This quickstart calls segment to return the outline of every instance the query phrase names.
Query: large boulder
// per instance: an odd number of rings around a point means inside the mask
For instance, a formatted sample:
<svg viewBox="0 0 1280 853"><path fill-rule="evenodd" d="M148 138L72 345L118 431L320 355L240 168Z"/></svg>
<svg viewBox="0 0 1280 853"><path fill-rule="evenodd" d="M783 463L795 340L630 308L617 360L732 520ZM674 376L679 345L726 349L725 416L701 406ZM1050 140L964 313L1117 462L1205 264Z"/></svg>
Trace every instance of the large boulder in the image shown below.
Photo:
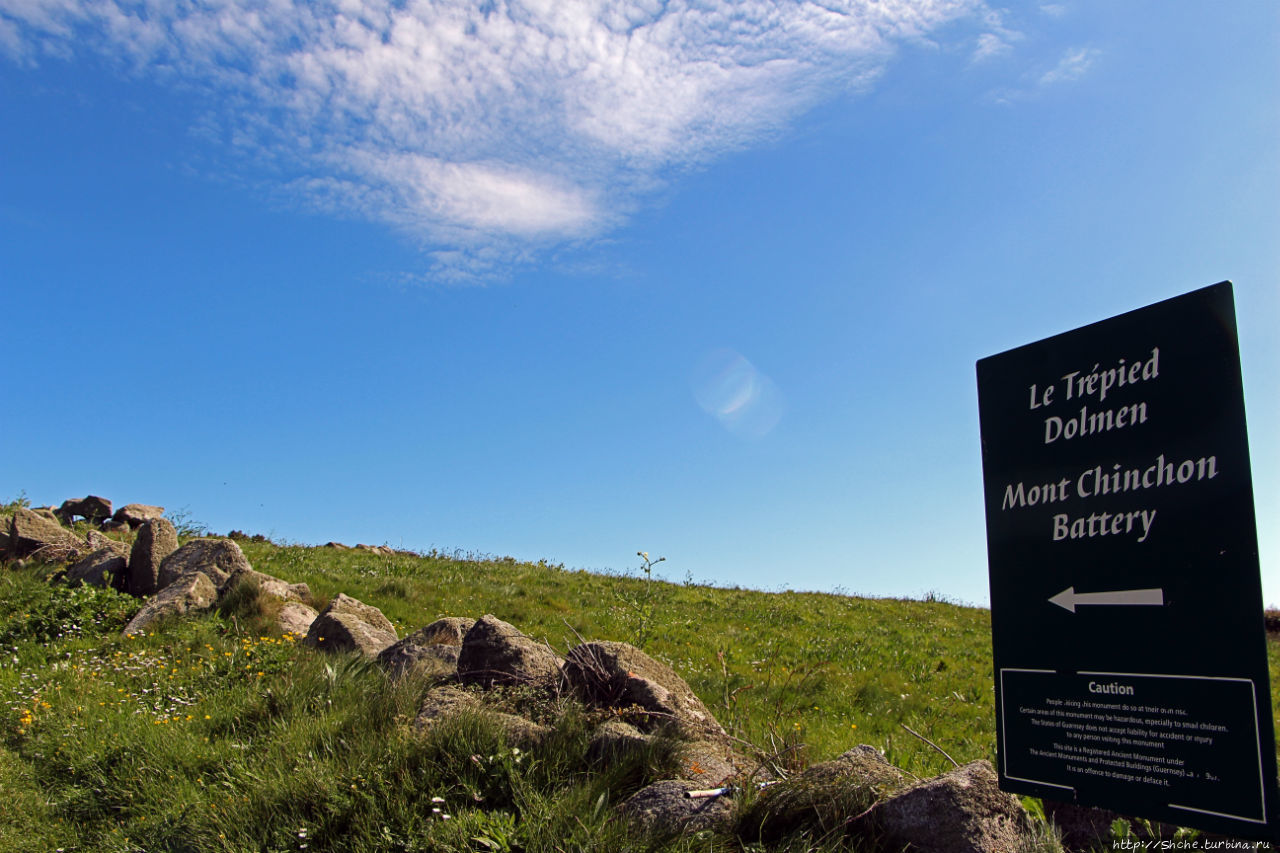
<svg viewBox="0 0 1280 853"><path fill-rule="evenodd" d="M164 507L140 504L128 504L116 510L112 517L114 521L125 523L136 529L146 522L164 515Z"/></svg>
<svg viewBox="0 0 1280 853"><path fill-rule="evenodd" d="M426 734L442 721L461 712L475 713L495 723L502 731L508 742L523 747L536 747L553 731L549 728L519 716L489 709L474 694L454 686L444 685L429 690L420 705L414 724L415 731Z"/></svg>
<svg viewBox="0 0 1280 853"><path fill-rule="evenodd" d="M378 656L378 661L394 675L402 675L411 671L421 671L431 675L443 675L451 672L456 673L462 639L476 620L459 617L445 617L405 637L382 651Z"/></svg>
<svg viewBox="0 0 1280 853"><path fill-rule="evenodd" d="M178 549L178 539L175 527L169 520L161 517L144 522L138 529L128 562L126 591L135 596L153 595L159 588L160 569L164 560Z"/></svg>
<svg viewBox="0 0 1280 853"><path fill-rule="evenodd" d="M227 594L242 583L249 582L255 583L261 593L282 601L304 603L311 600L311 591L306 583L289 583L273 576L251 569L237 568L229 577L220 591L220 596Z"/></svg>
<svg viewBox="0 0 1280 853"><path fill-rule="evenodd" d="M65 582L72 587L87 584L104 588L110 587L119 589L126 574L128 562L126 545L123 554L121 547L105 546L95 550L72 565L66 571Z"/></svg>
<svg viewBox="0 0 1280 853"><path fill-rule="evenodd" d="M593 730L586 752L587 761L592 764L602 766L612 764L630 755L641 753L654 741L654 736L645 734L630 724L618 719L611 719L603 722Z"/></svg>
<svg viewBox="0 0 1280 853"><path fill-rule="evenodd" d="M881 839L894 850L909 846L920 853L1011 853L1028 848L1033 839L1030 819L1017 797L999 790L997 776L989 761L978 760L911 787L899 794L876 805L867 817Z"/></svg>
<svg viewBox="0 0 1280 853"><path fill-rule="evenodd" d="M419 645L440 645L460 647L467 633L475 625L476 620L464 617L443 617L412 633L405 639L411 639Z"/></svg>
<svg viewBox="0 0 1280 853"><path fill-rule="evenodd" d="M272 621L281 634L286 634L296 638L304 638L318 615L317 611L308 605L297 601L286 601L281 606Z"/></svg>
<svg viewBox="0 0 1280 853"><path fill-rule="evenodd" d="M101 497L92 495L79 499L68 499L54 512L63 524L70 525L76 517L82 517L91 523L98 524L112 515L112 501Z"/></svg>
<svg viewBox="0 0 1280 853"><path fill-rule="evenodd" d="M559 682L562 663L561 658L545 644L528 637L511 625L487 613L470 628L463 639L457 666L458 676L464 683L478 683L488 686L496 684L529 684L552 687Z"/></svg>
<svg viewBox="0 0 1280 853"><path fill-rule="evenodd" d="M698 782L704 787L715 787L752 776L759 778L762 774L757 762L750 761L736 750L728 737L686 742L679 749L680 777Z"/></svg>
<svg viewBox="0 0 1280 853"><path fill-rule="evenodd" d="M95 548L87 547L86 542L58 523L32 510L23 508L16 510L10 521L9 536L9 556L16 558L31 556L47 562L72 561Z"/></svg>
<svg viewBox="0 0 1280 853"><path fill-rule="evenodd" d="M172 616L207 610L215 604L217 597L216 585L202 572L196 571L184 575L163 589L146 603L124 629L124 635L131 635L150 630L160 622Z"/></svg>
<svg viewBox="0 0 1280 853"><path fill-rule="evenodd" d="M879 751L872 746L860 745L829 761L816 764L784 781L763 789L753 803L739 818L739 829L747 837L773 841L803 829L816 836L848 827L851 821L887 795L906 788L909 781L906 775L889 763Z"/></svg>
<svg viewBox="0 0 1280 853"><path fill-rule="evenodd" d="M483 707L478 698L473 694L454 686L444 685L429 690L423 698L414 725L420 731L428 731L438 722L460 711L473 710Z"/></svg>
<svg viewBox="0 0 1280 853"><path fill-rule="evenodd" d="M411 642L407 638L396 642L379 653L377 660L393 677L400 677L410 673L419 673L430 676L441 676L456 675L460 651L460 647L439 644L421 645Z"/></svg>
<svg viewBox="0 0 1280 853"><path fill-rule="evenodd" d="M645 732L669 727L679 736L689 739L719 738L726 734L711 713L683 679L670 668L631 645L619 642L597 641L580 644L569 651L564 666L564 677L586 702L597 707L617 709L639 708L643 719L635 723Z"/></svg>
<svg viewBox="0 0 1280 853"><path fill-rule="evenodd" d="M373 658L385 648L396 642L397 634L393 624L376 608L341 593L316 617L303 641L308 645L327 651L357 650L366 657Z"/></svg>
<svg viewBox="0 0 1280 853"><path fill-rule="evenodd" d="M726 796L689 798L689 792L706 788L702 783L682 780L664 780L652 784L635 793L618 807L619 814L645 833L660 836L669 836L681 833L691 833L727 826L732 815L732 800Z"/></svg>
<svg viewBox="0 0 1280 853"><path fill-rule="evenodd" d="M239 571L250 570L251 566L238 545L232 539L208 538L192 540L170 554L161 562L156 583L159 589L165 588L182 575L197 571L206 574L220 592L232 575Z"/></svg>
<svg viewBox="0 0 1280 853"><path fill-rule="evenodd" d="M30 510L44 519L61 525L62 523L57 514L55 507L50 506L48 507L34 507Z"/></svg>

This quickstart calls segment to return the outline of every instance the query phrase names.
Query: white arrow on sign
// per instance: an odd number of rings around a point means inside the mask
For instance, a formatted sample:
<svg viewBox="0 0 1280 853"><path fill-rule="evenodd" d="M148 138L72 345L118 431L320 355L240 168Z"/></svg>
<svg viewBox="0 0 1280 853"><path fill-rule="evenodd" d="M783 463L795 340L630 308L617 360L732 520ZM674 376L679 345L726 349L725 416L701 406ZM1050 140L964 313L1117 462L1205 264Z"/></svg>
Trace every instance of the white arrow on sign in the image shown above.
<svg viewBox="0 0 1280 853"><path fill-rule="evenodd" d="M1157 588L1088 593L1076 593L1073 586L1068 588L1047 600L1074 613L1077 605L1147 605L1162 606L1164 602L1163 589Z"/></svg>

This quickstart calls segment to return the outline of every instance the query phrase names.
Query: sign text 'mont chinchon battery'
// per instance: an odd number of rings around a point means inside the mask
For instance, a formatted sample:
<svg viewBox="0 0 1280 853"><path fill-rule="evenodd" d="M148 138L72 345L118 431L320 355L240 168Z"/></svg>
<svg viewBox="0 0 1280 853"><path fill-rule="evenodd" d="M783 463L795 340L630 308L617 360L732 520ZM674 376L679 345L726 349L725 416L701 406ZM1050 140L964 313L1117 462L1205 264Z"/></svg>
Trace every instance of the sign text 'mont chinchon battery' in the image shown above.
<svg viewBox="0 0 1280 853"><path fill-rule="evenodd" d="M1123 812L1247 838L1277 838L1276 765L1252 491L1232 288L1227 281L977 362L988 543L1000 782L1006 790Z"/></svg>

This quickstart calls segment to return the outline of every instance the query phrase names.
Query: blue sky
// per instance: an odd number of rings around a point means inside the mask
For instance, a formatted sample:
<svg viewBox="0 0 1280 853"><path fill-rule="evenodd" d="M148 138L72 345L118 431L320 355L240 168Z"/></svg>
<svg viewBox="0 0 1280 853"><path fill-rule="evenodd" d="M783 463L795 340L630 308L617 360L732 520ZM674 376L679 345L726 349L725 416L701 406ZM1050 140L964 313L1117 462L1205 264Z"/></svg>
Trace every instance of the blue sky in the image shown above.
<svg viewBox="0 0 1280 853"><path fill-rule="evenodd" d="M1226 278L1235 281L1266 601L1280 603L1280 201L1280 13L1274 3L1061 2L1004 6L983 2L679 3L212 2L0 0L0 259L8 356L2 489L45 504L88 493L182 509L220 533L235 528L313 544L332 539L551 559L576 568L630 570L640 549L667 556L666 576L749 586L988 600L974 360Z"/></svg>

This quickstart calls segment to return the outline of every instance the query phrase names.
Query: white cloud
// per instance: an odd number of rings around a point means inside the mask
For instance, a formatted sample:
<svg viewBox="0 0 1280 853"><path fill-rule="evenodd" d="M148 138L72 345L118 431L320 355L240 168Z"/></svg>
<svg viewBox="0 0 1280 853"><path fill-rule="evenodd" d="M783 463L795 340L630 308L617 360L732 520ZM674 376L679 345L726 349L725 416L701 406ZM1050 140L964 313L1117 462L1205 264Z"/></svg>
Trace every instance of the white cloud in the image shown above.
<svg viewBox="0 0 1280 853"><path fill-rule="evenodd" d="M344 152L339 159L365 179L362 185L394 187L394 197L387 199L393 210L404 211L409 218L400 224L429 226L433 222L453 223L457 228L522 236L571 236L590 228L602 218L588 192L554 176L522 170L499 163L448 162L419 154L390 154L366 151Z"/></svg>
<svg viewBox="0 0 1280 853"><path fill-rule="evenodd" d="M234 147L290 176L279 184L308 204L388 222L420 238L445 266L473 257L479 269L500 266L494 255L521 256L533 247L599 234L618 223L670 169L695 165L772 132L827 93L869 85L903 41L926 41L948 23L968 16L986 27L974 58L997 55L1018 35L1002 28L980 0L838 0L786 3L769 0L631 0L491 0L481 3L440 0L211 0L198 4L153 0L0 0L0 50L17 59L93 50L197 92L210 107L200 131L216 128ZM1054 72L1062 78L1092 61L1087 56Z"/></svg>
<svg viewBox="0 0 1280 853"><path fill-rule="evenodd" d="M980 34L977 39L977 45L971 56L971 62L975 64L981 63L1012 52L1013 44L1023 38L1023 34L1005 25L1003 13L989 8L982 17L987 31Z"/></svg>
<svg viewBox="0 0 1280 853"><path fill-rule="evenodd" d="M1101 53L1097 48L1077 47L1067 50L1054 68L1041 75L1039 82L1043 85L1049 85L1077 80L1085 75L1089 70Z"/></svg>
<svg viewBox="0 0 1280 853"><path fill-rule="evenodd" d="M975 63L983 62L1011 52L1013 47L1006 39L994 33L984 33L979 35L976 47L970 59Z"/></svg>
<svg viewBox="0 0 1280 853"><path fill-rule="evenodd" d="M6 19L0 18L0 53L7 54L15 59L21 59L25 54L23 42L16 23Z"/></svg>

